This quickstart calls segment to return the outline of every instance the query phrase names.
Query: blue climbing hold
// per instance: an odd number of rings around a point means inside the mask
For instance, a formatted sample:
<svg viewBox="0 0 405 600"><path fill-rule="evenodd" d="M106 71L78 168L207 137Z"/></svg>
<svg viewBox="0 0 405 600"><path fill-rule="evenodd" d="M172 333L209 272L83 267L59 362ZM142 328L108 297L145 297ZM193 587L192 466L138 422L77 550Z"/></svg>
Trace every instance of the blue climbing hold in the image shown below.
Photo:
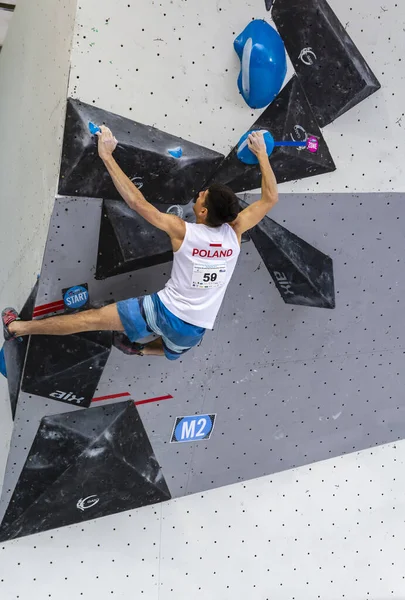
<svg viewBox="0 0 405 600"><path fill-rule="evenodd" d="M258 164L258 160L255 154L252 153L248 146L248 135L258 130L253 130L249 131L242 136L238 143L237 158L242 162L249 165ZM268 131L264 131L264 139L266 146L267 155L269 156L272 154L275 144L273 136Z"/></svg>
<svg viewBox="0 0 405 600"><path fill-rule="evenodd" d="M287 71L286 51L282 39L276 30L263 20L253 20L234 41L234 48L241 61L241 69L238 79L238 88L246 103L252 108L261 108L270 104L281 90Z"/></svg>
<svg viewBox="0 0 405 600"><path fill-rule="evenodd" d="M176 148L167 150L169 151L168 152L172 157L177 158L181 158L183 153L181 146Z"/></svg>
<svg viewBox="0 0 405 600"><path fill-rule="evenodd" d="M0 351L0 372L3 376L7 378L7 373L5 360L4 349L4 345L3 347Z"/></svg>
<svg viewBox="0 0 405 600"><path fill-rule="evenodd" d="M89 122L89 129L91 134L94 135L99 132L101 132L101 131L100 127L91 122Z"/></svg>

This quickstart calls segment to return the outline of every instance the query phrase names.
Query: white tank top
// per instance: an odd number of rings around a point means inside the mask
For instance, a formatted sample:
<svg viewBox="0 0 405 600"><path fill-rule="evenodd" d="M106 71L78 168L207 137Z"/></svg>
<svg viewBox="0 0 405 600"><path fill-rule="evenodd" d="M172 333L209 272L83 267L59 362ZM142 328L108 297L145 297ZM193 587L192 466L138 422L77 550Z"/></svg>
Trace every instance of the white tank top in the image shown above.
<svg viewBox="0 0 405 600"><path fill-rule="evenodd" d="M186 222L186 235L180 248L174 255L171 277L162 291L158 292L158 296L169 311L179 318L186 322L203 328L212 329L223 300L226 290L235 268L240 252L240 245L237 237L231 226L226 224L216 228L208 227L202 224L192 224Z"/></svg>

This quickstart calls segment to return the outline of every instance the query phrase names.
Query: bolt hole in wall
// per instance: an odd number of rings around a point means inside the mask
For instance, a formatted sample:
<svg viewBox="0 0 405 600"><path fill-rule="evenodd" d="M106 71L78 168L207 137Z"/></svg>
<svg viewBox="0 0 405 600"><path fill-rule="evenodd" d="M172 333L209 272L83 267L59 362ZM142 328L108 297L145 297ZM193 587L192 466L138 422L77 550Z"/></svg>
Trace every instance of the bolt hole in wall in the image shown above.
<svg viewBox="0 0 405 600"><path fill-rule="evenodd" d="M159 494L151 497L153 502L190 494L299 466L302 474L311 472L304 465L403 438L400 397L402 361L400 303L404 287L396 275L403 248L401 194L333 195L309 193L305 195L285 193L273 214L273 224L244 244L241 259L213 333L206 337L201 346L172 367L159 360L140 363L138 357L123 357L113 348L93 393L99 400L78 415L92 414L99 427L90 427L91 433L102 431L107 440L113 413L121 424L115 434L125 440L125 423L130 421L146 445L138 454L155 458L134 467L140 472L150 468ZM197 128L194 100L192 113L187 107L197 96L198 80L183 72L188 99L179 101L174 88L167 95L168 107L176 97L181 107L163 108L169 124L163 125L162 108L153 98L161 98L161 85L141 91L133 85L134 70L126 57L122 62L130 70L126 83L123 64L112 68L123 44L131 46L127 13L119 6L116 17L101 13L100 24L94 24L94 11L81 6L76 30L82 37L73 55L75 63L71 76L76 89L69 94L86 103L157 128L211 149L213 143L227 155L238 139L225 124L216 130L215 95L202 104L203 121L212 123L204 131ZM170 261L127 272L121 270L96 278L101 227L109 226L119 240L116 206L111 198L78 196L57 198L44 260L36 307L59 300L62 289L87 282L91 301L103 302L112 295L115 300L157 289L166 282ZM339 300L334 311L312 306L288 306L281 292L283 277L270 281L264 240L272 241L276 232L291 240L291 232L315 251L334 258L334 274ZM7 475L3 508L7 507L33 443L51 427L83 426L84 416L71 417L76 407L24 391L19 399L11 469ZM215 425L207 442L183 443L176 433L176 419L193 416L215 416ZM252 112L231 91L231 79L224 87L220 82L222 114L231 114L235 124L238 113L248 129L260 112ZM122 75L120 94L114 97L116 86L89 89L87 73L99 64L111 75ZM155 21L161 8L147 6L140 31L151 34L164 40L167 32L163 19ZM72 505L74 514L88 515L109 500L89 492L76 498ZM208 5L209 15L226 14L227 30L241 31L231 6L225 3L220 12ZM150 54L151 38L146 36L140 51L150 59L149 70L173 50ZM170 28L182 29L179 42L190 41L182 12L171 15ZM193 58L195 64L212 65L212 59L204 64L206 50L221 50L221 41L216 39ZM249 505L263 493L275 503L278 492L258 492L247 483L240 491L249 489ZM298 504L285 489L287 473L276 480L296 512ZM135 408L126 399L128 393L133 400L167 397ZM87 459L96 460L104 448L85 448ZM301 192L319 183L310 179L299 183ZM280 520L280 540L289 520L284 515ZM343 483L328 471L330 487ZM8 533L12 537L15 524L8 512ZM202 85L209 88L217 75L215 70ZM120 39L110 35L119 24L123 29ZM321 284L316 286L317 296L327 303ZM151 96L150 106L138 101L145 93ZM139 114L130 116L128 106L139 105ZM333 155L343 180L339 151ZM163 588L176 589L167 574ZM113 40L97 54L100 40ZM324 176L331 193L333 173ZM120 264L137 259L123 254ZM222 501L235 495L220 490ZM117 515L117 523L135 513ZM248 193L243 199L249 203L256 197ZM194 497L193 507L199 506L200 496ZM86 532L98 525L85 523ZM188 206L172 203L166 209ZM109 29L107 34L102 31L103 19ZM287 91L293 98L295 82ZM252 16L243 14L243 26ZM175 511L170 503L161 510ZM322 493L318 478L314 489ZM234 526L227 522L224 531Z"/></svg>

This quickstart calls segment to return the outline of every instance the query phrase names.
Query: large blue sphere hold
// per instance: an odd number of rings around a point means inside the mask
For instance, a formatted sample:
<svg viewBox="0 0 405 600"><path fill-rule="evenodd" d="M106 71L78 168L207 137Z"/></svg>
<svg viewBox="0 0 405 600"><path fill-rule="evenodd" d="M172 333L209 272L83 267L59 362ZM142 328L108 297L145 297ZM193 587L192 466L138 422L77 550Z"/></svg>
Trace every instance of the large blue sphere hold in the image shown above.
<svg viewBox="0 0 405 600"><path fill-rule="evenodd" d="M258 164L258 160L255 154L252 153L248 146L248 135L259 130L251 130L244 134L241 138L238 143L237 158L242 162L249 165ZM266 146L267 155L269 156L272 154L275 144L273 136L268 131L264 131L264 139Z"/></svg>
<svg viewBox="0 0 405 600"><path fill-rule="evenodd" d="M270 104L278 94L283 84L287 71L286 53L283 41L277 31L264 20L253 20L234 41L234 47L241 61L241 69L238 79L238 88L246 103L252 108L261 108Z"/></svg>

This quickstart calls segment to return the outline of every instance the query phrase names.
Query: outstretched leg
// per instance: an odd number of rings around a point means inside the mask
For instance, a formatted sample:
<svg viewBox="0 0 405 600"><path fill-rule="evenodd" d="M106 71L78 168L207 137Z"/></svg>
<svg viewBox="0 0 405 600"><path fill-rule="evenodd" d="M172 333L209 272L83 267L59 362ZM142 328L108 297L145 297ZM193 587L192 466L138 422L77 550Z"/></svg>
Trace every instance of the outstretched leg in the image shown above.
<svg viewBox="0 0 405 600"><path fill-rule="evenodd" d="M124 331L124 329L115 303L98 309L92 309L74 314L51 317L45 319L28 321L15 320L7 326L10 333L17 337L31 335L69 335L80 332L106 330Z"/></svg>

